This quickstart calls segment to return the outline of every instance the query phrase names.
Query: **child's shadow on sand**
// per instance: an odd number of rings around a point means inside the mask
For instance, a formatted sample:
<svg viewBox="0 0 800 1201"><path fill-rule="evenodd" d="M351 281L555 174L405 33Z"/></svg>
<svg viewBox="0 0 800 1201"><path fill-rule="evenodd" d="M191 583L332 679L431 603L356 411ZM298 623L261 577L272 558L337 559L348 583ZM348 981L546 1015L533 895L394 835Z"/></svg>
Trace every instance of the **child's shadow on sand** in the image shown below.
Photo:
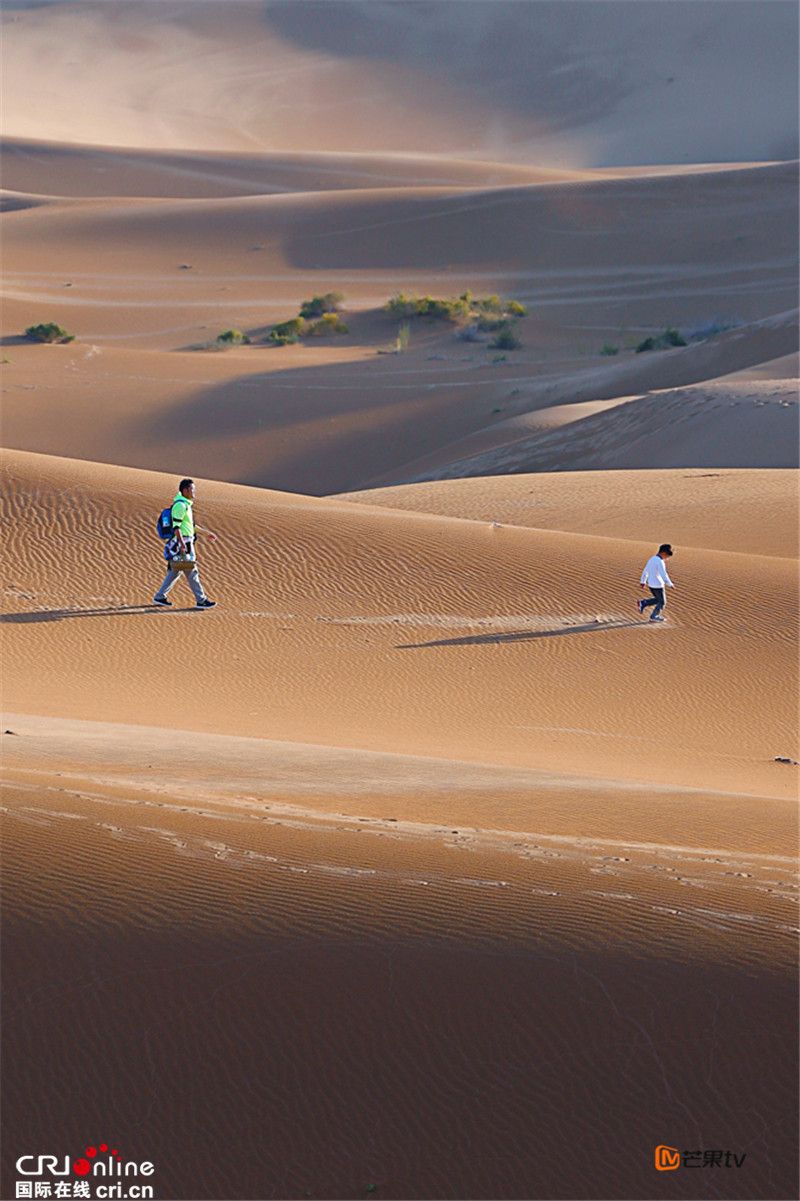
<svg viewBox="0 0 800 1201"><path fill-rule="evenodd" d="M641 624L632 621L621 620L609 622L594 622L557 629L536 631L527 630L515 632L477 635L473 636L438 640L417 644L400 644L395 649L418 649L448 646L460 646L507 643L587 633L598 633L611 629L619 629Z"/></svg>

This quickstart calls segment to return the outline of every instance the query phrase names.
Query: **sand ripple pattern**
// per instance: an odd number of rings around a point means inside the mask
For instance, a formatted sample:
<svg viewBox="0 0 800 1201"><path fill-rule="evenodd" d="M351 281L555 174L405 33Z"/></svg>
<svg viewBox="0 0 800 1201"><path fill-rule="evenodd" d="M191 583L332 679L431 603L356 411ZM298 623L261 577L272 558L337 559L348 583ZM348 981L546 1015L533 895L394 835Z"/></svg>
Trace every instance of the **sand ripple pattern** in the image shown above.
<svg viewBox="0 0 800 1201"><path fill-rule="evenodd" d="M737 900L740 877L720 887L721 873L745 866L758 886L776 882L776 863L691 856L680 870L652 851L652 885L643 882L648 864L634 847L624 854L545 840L499 848L489 839L454 838L440 850L407 852L414 832L388 834L374 823L308 830L290 814L237 814L165 800L128 803L75 788L38 790L7 788L5 950L16 970L6 1005L7 1071L38 1061L43 1051L77 1081L69 1095L85 1120L100 1122L111 1098L116 1119L159 1165L159 1185L167 1196L348 1196L374 1183L391 1196L593 1196L599 1171L605 1195L641 1196L652 1168L653 1129L665 1122L694 1145L709 1139L752 1156L749 1195L777 1196L794 1171L781 1124L797 1088L782 1027L756 1021L765 985L778 1015L791 1009L793 939L776 929L777 901L747 919ZM241 1145L255 1113L262 1129L250 1156L194 1167L174 1146L212 1127L227 1144ZM9 1125L11 1138L36 1101L23 1091ZM574 1105L580 1105L583 1158L571 1160ZM762 1070L754 1077L735 1049L746 1036ZM702 899L688 898L687 875L718 885ZM90 1053L98 1027L107 1032L102 1056ZM50 1112L63 1124L63 1101L54 1100ZM531 1182L531 1153L542 1165ZM620 1154L602 1158L610 1141ZM33 858L47 870L30 873Z"/></svg>

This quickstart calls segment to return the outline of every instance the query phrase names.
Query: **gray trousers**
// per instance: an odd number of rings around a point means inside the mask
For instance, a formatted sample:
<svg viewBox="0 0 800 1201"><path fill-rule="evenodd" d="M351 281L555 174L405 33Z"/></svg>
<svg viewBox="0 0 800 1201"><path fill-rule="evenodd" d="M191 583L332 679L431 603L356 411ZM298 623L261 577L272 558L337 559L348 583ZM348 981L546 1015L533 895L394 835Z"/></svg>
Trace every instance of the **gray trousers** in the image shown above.
<svg viewBox="0 0 800 1201"><path fill-rule="evenodd" d="M156 599L164 599L181 576L185 576L198 604L207 599L199 577L197 566L194 566L190 572L176 571L170 568L156 594Z"/></svg>

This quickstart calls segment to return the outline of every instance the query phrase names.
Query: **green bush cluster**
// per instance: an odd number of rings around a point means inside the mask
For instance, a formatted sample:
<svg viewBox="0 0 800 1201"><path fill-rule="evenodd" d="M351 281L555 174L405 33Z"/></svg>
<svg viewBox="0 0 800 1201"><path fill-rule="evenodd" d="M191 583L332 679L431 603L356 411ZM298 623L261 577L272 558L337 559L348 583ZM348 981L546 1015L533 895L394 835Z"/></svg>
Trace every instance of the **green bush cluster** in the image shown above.
<svg viewBox="0 0 800 1201"><path fill-rule="evenodd" d="M508 350L512 350L520 348L522 344L514 332L510 322L506 321L499 324L496 328L495 335L489 343L489 348L493 349Z"/></svg>
<svg viewBox="0 0 800 1201"><path fill-rule="evenodd" d="M455 298L439 298L399 292L385 303L384 310L400 321L403 336L398 338L397 353L401 352L408 344L408 320L425 316L429 320L446 320L457 325L464 331L469 328L496 335L490 345L505 349L514 349L522 345L510 329L513 323L528 313L521 303L494 295L476 298L468 291ZM340 292L328 292L301 303L298 316L277 324L269 332L268 341L274 345L295 344L306 337L349 334L350 330L338 315L345 295Z"/></svg>
<svg viewBox="0 0 800 1201"><path fill-rule="evenodd" d="M390 298L383 307L389 314L401 320L425 316L428 320L444 319L460 325L474 320L482 330L499 329L511 320L527 315L527 309L517 301L504 299L496 295L480 298L468 291L455 298L435 298L428 295L422 297L401 292Z"/></svg>
<svg viewBox="0 0 800 1201"><path fill-rule="evenodd" d="M300 316L307 320L317 318L327 314L334 314L339 311L345 294L337 291L333 291L314 297L310 300L302 303L300 309Z"/></svg>
<svg viewBox="0 0 800 1201"><path fill-rule="evenodd" d="M68 343L75 340L75 336L56 323L51 322L29 326L25 331L25 335L35 341L42 343Z"/></svg>
<svg viewBox="0 0 800 1201"><path fill-rule="evenodd" d="M619 352L619 346L606 342L599 351L600 355L607 356L616 356Z"/></svg>
<svg viewBox="0 0 800 1201"><path fill-rule="evenodd" d="M428 295L421 297L400 292L386 302L384 308L392 316L402 320L417 317L426 317L430 319L445 319L456 321L469 316L469 310L462 298L450 300L436 299Z"/></svg>
<svg viewBox="0 0 800 1201"><path fill-rule="evenodd" d="M480 298L473 298L468 291L463 297L470 306L470 316L477 321L478 329L485 331L501 330L509 325L511 321L528 315L525 306L514 300L503 299L496 295Z"/></svg>
<svg viewBox="0 0 800 1201"><path fill-rule="evenodd" d="M269 340L276 345L296 344L301 336L305 334L308 324L303 317L298 316L281 323L275 325L269 335Z"/></svg>
<svg viewBox="0 0 800 1201"><path fill-rule="evenodd" d="M229 329L217 335L216 342L219 346L230 346L248 344L250 343L250 338L240 330L234 329Z"/></svg>
<svg viewBox="0 0 800 1201"><path fill-rule="evenodd" d="M666 349L672 347L682 347L688 344L678 330L668 327L663 334L655 336L649 336L640 342L635 349L637 353L655 350Z"/></svg>
<svg viewBox="0 0 800 1201"><path fill-rule="evenodd" d="M334 334L341 335L350 333L349 328L335 313L326 313L318 321L310 323L303 317L299 316L278 324L272 329L268 337L273 344L278 345L297 344L301 338Z"/></svg>
<svg viewBox="0 0 800 1201"><path fill-rule="evenodd" d="M299 316L275 325L268 335L268 339L272 344L280 346L298 343L301 338L333 334L341 335L350 333L348 326L338 317L338 311L345 294L338 292L330 292L301 303Z"/></svg>
<svg viewBox="0 0 800 1201"><path fill-rule="evenodd" d="M319 320L307 326L304 335L313 336L332 334L344 335L350 332L349 328L339 317L337 313L333 312L326 312Z"/></svg>

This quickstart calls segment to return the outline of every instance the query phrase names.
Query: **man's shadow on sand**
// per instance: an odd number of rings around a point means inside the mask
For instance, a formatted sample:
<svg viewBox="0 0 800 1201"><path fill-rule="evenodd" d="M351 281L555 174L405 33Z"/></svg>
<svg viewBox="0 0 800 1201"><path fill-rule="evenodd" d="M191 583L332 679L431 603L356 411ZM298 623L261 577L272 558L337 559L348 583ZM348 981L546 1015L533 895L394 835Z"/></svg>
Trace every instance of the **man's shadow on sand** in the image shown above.
<svg viewBox="0 0 800 1201"><path fill-rule="evenodd" d="M528 630L513 632L484 634L465 637L438 640L417 644L400 644L395 649L420 649L436 647L459 646L510 643L588 633L599 633L613 629L622 629L640 626L642 623L622 619L613 621L594 622L557 629L534 631Z"/></svg>
<svg viewBox="0 0 800 1201"><path fill-rule="evenodd" d="M169 610L151 604L135 606L109 606L91 609L58 609L0 614L0 623L17 624L26 624L58 621L75 618L81 618L126 615L162 613ZM171 611L178 612L193 611L196 606L189 606L185 608L176 607Z"/></svg>

